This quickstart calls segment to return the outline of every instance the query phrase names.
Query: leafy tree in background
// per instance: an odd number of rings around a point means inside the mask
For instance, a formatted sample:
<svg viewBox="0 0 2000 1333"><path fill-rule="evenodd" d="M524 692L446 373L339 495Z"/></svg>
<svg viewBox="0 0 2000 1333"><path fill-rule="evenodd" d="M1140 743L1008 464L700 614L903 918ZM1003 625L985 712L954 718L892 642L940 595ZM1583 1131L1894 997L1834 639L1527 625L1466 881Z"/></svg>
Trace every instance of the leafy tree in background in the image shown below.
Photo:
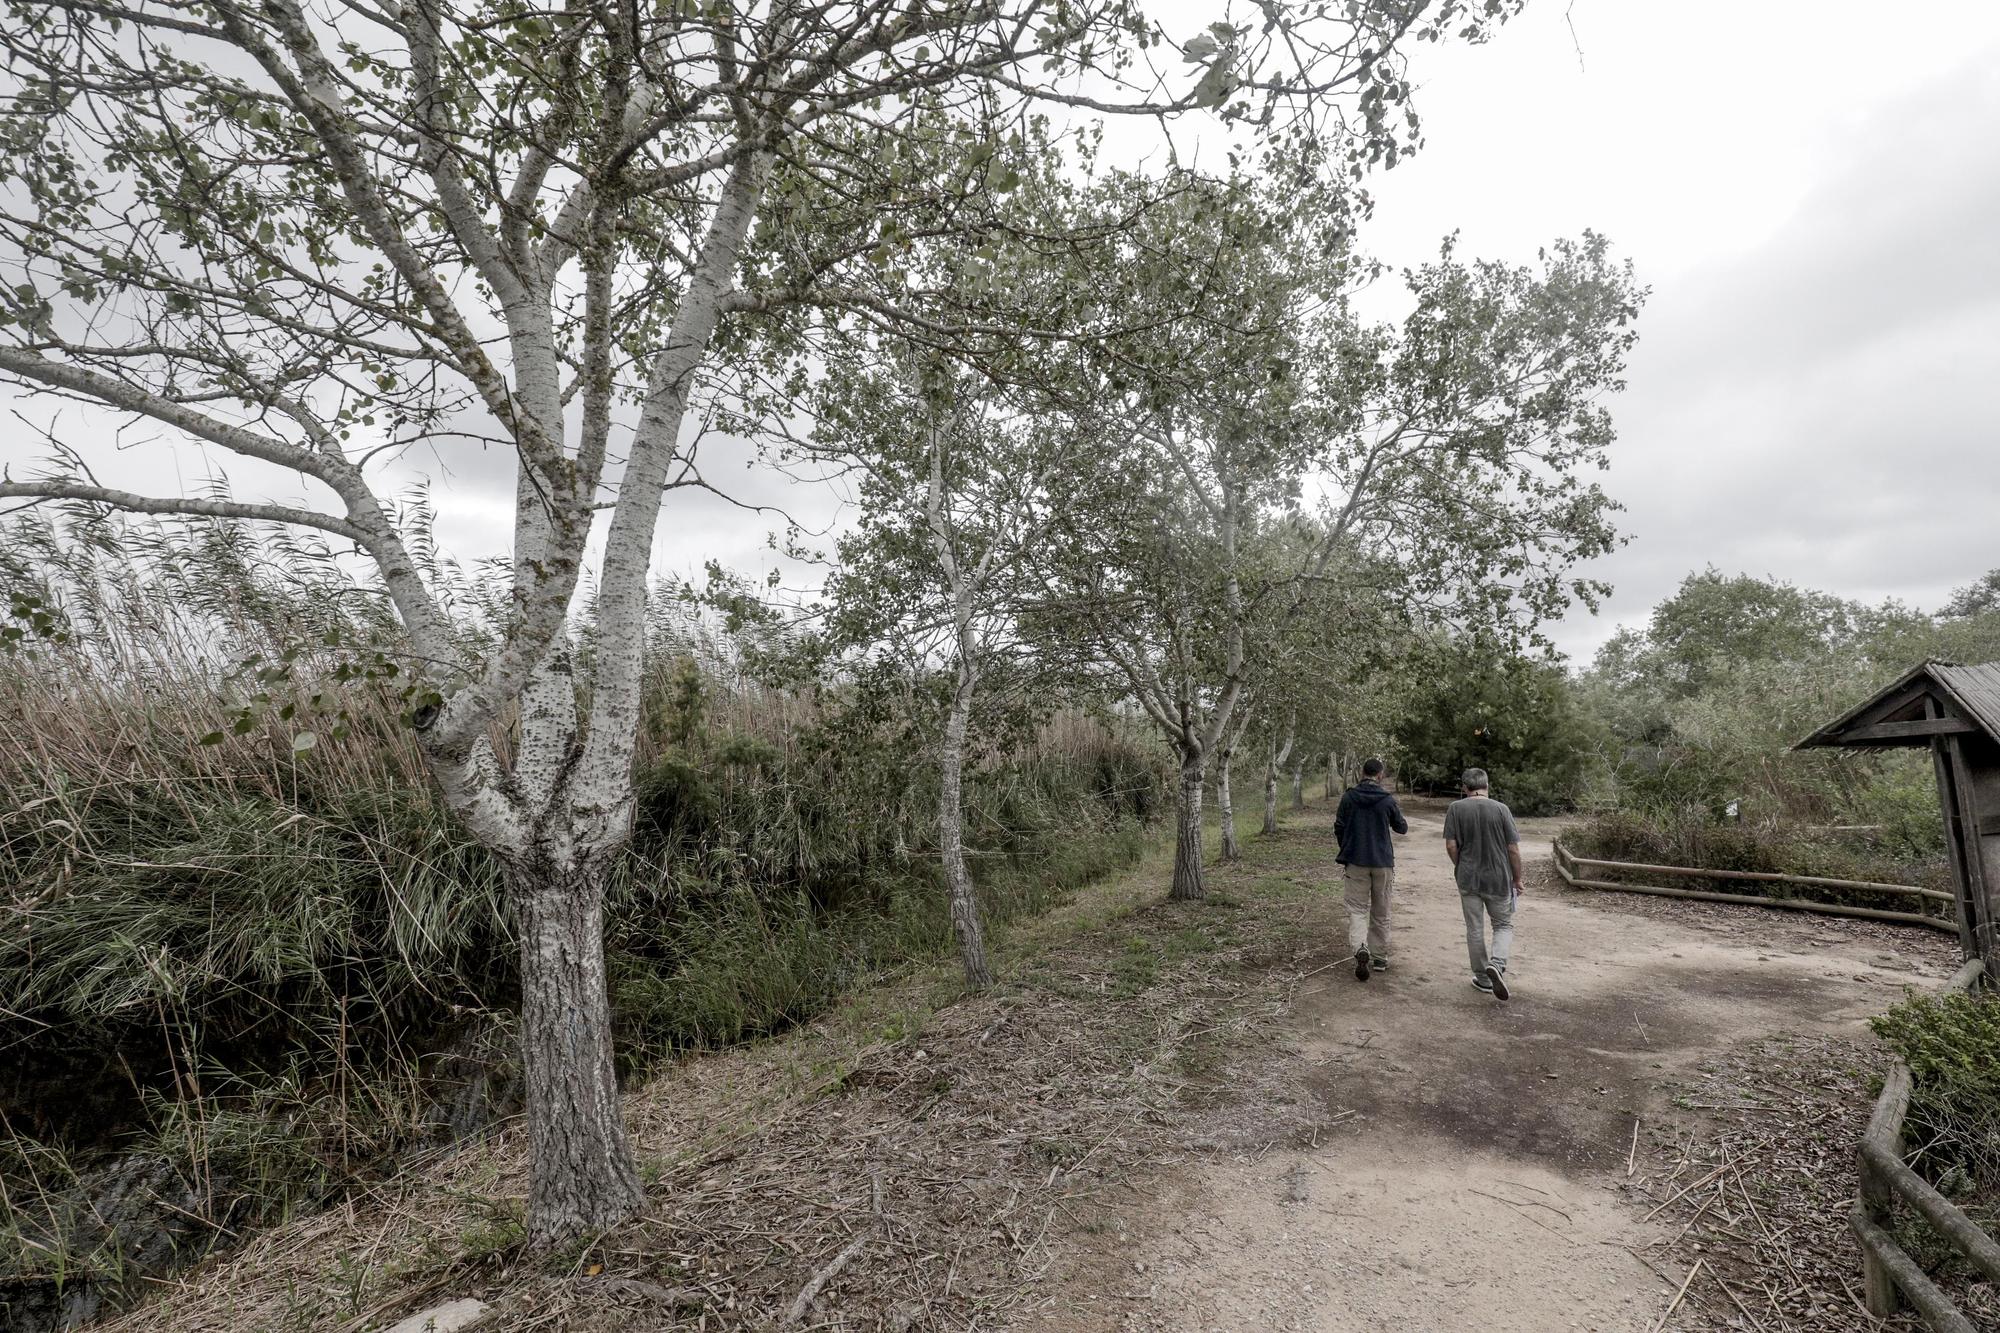
<svg viewBox="0 0 2000 1333"><path fill-rule="evenodd" d="M1565 670L1558 663L1528 657L1487 640L1462 638L1433 644L1407 712L1393 734L1400 776L1407 782L1453 792L1464 768L1482 767L1492 775L1494 793L1522 814L1545 814L1573 807L1581 791L1598 741L1594 726L1579 706Z"/></svg>
<svg viewBox="0 0 2000 1333"><path fill-rule="evenodd" d="M1982 608L1979 583L1961 591L1945 609L1931 616L1892 601L1873 605L1750 575L1726 576L1712 568L1688 576L1674 594L1658 604L1644 630L1623 629L1606 644L1578 683L1586 707L1627 751L1614 762L1624 802L1656 810L1719 818L1732 801L1747 817L1888 826L1899 842L1917 848L1935 843L1935 800L1927 794L1927 759L1900 753L1790 752L1792 744L1927 657L1983 662L2000 654L2000 612Z"/></svg>
<svg viewBox="0 0 2000 1333"><path fill-rule="evenodd" d="M1975 582L1955 590L1951 598L1939 613L1939 618L1947 620L1968 620L2000 611L2000 569L1989 571Z"/></svg>
<svg viewBox="0 0 2000 1333"><path fill-rule="evenodd" d="M1413 308L1400 324L1366 329L1350 319L1343 297L1358 268L1343 254L1340 221L1302 205L1283 213L1240 191L1178 200L1180 230L1214 236L1207 268L1128 262L1117 281L1148 287L1160 307L1193 306L1178 289L1198 283L1209 303L1173 333L1106 339L1096 367L1102 428L1132 443L1096 485L1060 559L1061 600L1093 653L1116 669L1173 750L1181 775L1173 898L1202 895L1200 812L1208 767L1238 739L1256 624L1299 604L1294 588L1341 578L1335 555L1356 547L1369 553L1367 586L1416 618L1531 638L1539 622L1602 588L1572 574L1574 564L1611 548L1610 499L1582 474L1603 463L1614 432L1602 398L1618 389L1644 293L1598 235L1548 247L1535 267L1458 260L1448 242L1437 261L1405 273ZM1317 536L1285 558L1262 537L1287 515L1311 512Z"/></svg>
<svg viewBox="0 0 2000 1333"><path fill-rule="evenodd" d="M880 361L854 351L830 364L815 397L816 428L807 454L852 466L860 509L854 527L839 540L839 563L829 586L834 644L867 652L885 650L908 656L919 675L940 667L948 684L935 731L939 778L938 841L953 926L968 984L984 988L994 981L966 856L962 790L969 735L981 697L1012 675L1018 705L1023 672L1035 672L1016 629L1034 590L1030 560L1053 518L1059 488L1053 485L1071 440L1024 416L965 373L929 355L909 354Z"/></svg>

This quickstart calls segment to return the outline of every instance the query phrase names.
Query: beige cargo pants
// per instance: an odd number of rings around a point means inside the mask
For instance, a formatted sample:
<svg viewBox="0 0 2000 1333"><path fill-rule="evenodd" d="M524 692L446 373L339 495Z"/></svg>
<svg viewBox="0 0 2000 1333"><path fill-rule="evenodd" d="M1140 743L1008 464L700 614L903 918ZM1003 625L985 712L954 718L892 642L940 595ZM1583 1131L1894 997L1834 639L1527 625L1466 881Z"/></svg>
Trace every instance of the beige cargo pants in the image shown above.
<svg viewBox="0 0 2000 1333"><path fill-rule="evenodd" d="M1386 959L1389 953L1389 934L1394 867L1376 867L1349 865L1344 868L1344 895L1349 924L1349 947L1357 951L1365 945L1373 958Z"/></svg>

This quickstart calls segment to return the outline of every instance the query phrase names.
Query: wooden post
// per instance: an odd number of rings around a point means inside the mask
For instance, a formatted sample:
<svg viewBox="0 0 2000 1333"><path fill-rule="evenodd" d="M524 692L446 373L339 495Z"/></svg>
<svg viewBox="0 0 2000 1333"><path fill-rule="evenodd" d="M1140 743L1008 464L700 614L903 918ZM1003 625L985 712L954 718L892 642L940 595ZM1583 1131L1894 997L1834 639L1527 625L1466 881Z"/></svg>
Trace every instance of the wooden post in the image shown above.
<svg viewBox="0 0 2000 1333"><path fill-rule="evenodd" d="M1973 954L1986 959L1989 979L2000 985L2000 947L1996 947L1992 914L1993 902L1990 890L1993 882L1979 810L1978 789L1968 759L1965 737L1953 734L1943 739L1954 791L1959 838L1963 849L1964 877L1968 921L1973 939Z"/></svg>
<svg viewBox="0 0 2000 1333"><path fill-rule="evenodd" d="M1954 877L1955 906L1963 958L1977 957L1975 927L1978 914L1971 895L1966 838L1959 819L1957 794L1944 741L1940 737L1932 743L1937 788L1949 858Z"/></svg>
<svg viewBox="0 0 2000 1333"><path fill-rule="evenodd" d="M1898 1060L1891 1069L1862 1140L1862 1146L1875 1139L1900 1154L1902 1141L1902 1122L1910 1091L1910 1074L1907 1066ZM1859 1207L1866 1221L1886 1233L1892 1224L1894 1196L1890 1183L1858 1145ZM1888 1267L1870 1246L1862 1245L1864 1302L1870 1313L1883 1319L1895 1314L1900 1306L1898 1291Z"/></svg>

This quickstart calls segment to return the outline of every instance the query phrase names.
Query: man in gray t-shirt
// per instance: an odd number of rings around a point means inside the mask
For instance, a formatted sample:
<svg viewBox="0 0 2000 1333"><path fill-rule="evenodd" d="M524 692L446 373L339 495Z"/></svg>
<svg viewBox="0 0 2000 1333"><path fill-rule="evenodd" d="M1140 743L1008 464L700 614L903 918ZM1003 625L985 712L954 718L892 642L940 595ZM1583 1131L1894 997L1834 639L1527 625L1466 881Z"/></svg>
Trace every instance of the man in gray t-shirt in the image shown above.
<svg viewBox="0 0 2000 1333"><path fill-rule="evenodd" d="M1515 910L1523 885L1518 831L1509 808L1488 795L1489 777L1483 769L1471 768L1462 775L1465 797L1448 807L1442 831L1461 897L1474 986L1505 1001L1510 996L1504 975L1511 946ZM1492 918L1491 947L1487 945L1487 918Z"/></svg>

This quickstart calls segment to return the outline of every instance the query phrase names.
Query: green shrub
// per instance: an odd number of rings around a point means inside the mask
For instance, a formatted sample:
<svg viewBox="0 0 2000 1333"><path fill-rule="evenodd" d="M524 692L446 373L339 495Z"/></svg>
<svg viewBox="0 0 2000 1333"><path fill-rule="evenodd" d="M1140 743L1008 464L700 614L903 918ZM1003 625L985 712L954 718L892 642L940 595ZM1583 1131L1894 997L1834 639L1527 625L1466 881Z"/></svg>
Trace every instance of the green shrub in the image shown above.
<svg viewBox="0 0 2000 1333"><path fill-rule="evenodd" d="M1614 809L1566 831L1562 838L1569 851L1587 858L1721 870L1774 873L1951 890L1953 881L1949 867L1939 852L1914 857L1901 839L1885 838L1879 830L1844 831L1717 820L1700 811L1643 812ZM1921 910L1948 917L1949 906L1899 895L1817 886L1676 877L1671 886L1814 900L1902 911ZM1592 870L1592 875L1652 883L1644 873Z"/></svg>
<svg viewBox="0 0 2000 1333"><path fill-rule="evenodd" d="M1961 1184L2000 1189L2000 995L1951 992L1915 995L1870 1021L1875 1033L1911 1067L1912 1095L1906 1133L1910 1153L1929 1174L1946 1186Z"/></svg>
<svg viewBox="0 0 2000 1333"><path fill-rule="evenodd" d="M111 1154L144 1154L171 1178L202 1187L213 1222L254 1221L351 1178L419 1140L474 1128L431 1104L446 1082L505 1084L507 1055L492 1055L494 1018L515 1001L516 942L497 867L434 796L396 695L380 678L344 676L332 647L285 657L284 644L365 641L394 631L376 591L354 586L334 559L245 546L239 529L193 524L158 557L179 562L155 587L122 554L98 567L43 529L0 528L0 593L24 583L65 632L0 649L0 886L11 916L0 946L0 1184L16 1199L55 1198ZM743 1040L812 1017L860 978L949 950L951 938L933 841L938 779L905 693L876 696L847 681L780 689L744 681L731 645L677 620L654 635L646 679L633 842L614 868L606 906L607 962L626 1073L676 1051ZM1133 816L1156 808L1163 778L1152 750L1077 712L1045 728L982 733L964 787L967 839L988 920L1001 924L1138 855ZM287 663L247 714L235 662L255 653ZM0 1238L0 1269L48 1274L47 1256L22 1235ZM300 750L291 735L329 699L341 719Z"/></svg>
<svg viewBox="0 0 2000 1333"><path fill-rule="evenodd" d="M1441 660L1427 670L1392 738L1397 777L1412 789L1457 792L1460 774L1471 766L1488 770L1494 795L1522 815L1550 814L1575 808L1591 781L1598 730L1581 712L1573 689L1560 666L1472 643L1455 643L1437 648Z"/></svg>

